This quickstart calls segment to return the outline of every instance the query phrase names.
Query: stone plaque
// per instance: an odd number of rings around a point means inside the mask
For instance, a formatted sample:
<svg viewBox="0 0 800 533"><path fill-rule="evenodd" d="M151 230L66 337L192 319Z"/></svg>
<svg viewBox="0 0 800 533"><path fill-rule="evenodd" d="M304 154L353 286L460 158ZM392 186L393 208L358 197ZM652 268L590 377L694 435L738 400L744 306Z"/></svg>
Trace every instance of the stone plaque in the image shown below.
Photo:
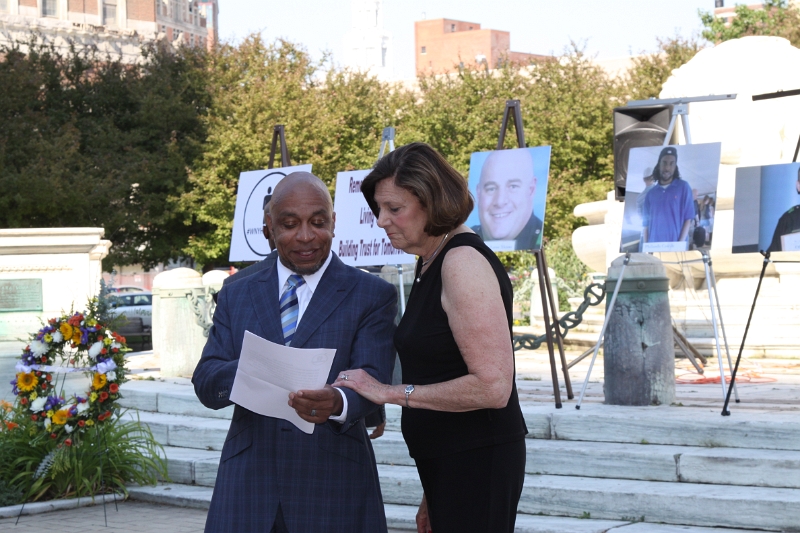
<svg viewBox="0 0 800 533"><path fill-rule="evenodd" d="M42 279L0 279L0 313L7 312L30 311L43 311Z"/></svg>

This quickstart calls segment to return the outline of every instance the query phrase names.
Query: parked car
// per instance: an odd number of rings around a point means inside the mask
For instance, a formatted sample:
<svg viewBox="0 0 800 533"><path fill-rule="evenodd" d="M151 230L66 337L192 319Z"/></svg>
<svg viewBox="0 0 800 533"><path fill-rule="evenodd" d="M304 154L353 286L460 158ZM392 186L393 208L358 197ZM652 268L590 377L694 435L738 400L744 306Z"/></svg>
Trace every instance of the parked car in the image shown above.
<svg viewBox="0 0 800 533"><path fill-rule="evenodd" d="M109 296L110 313L112 316L141 317L144 328L149 330L152 326L152 293L148 292L134 292L130 293L120 293Z"/></svg>
<svg viewBox="0 0 800 533"><path fill-rule="evenodd" d="M123 285L121 286L111 286L106 288L107 292L112 293L133 293L146 292L144 288L136 286Z"/></svg>

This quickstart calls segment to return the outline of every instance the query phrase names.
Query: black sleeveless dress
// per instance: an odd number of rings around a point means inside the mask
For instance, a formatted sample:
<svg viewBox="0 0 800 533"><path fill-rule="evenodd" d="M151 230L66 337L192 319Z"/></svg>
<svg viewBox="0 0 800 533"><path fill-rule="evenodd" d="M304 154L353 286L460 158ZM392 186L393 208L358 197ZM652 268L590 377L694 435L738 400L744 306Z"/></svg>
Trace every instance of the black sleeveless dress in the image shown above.
<svg viewBox="0 0 800 533"><path fill-rule="evenodd" d="M438 533L480 531L513 532L517 506L524 481L525 451L524 436L527 432L514 383L507 406L500 409L483 409L460 413L402 408L402 431L411 456L415 459L427 500L433 530ZM513 291L508 276L496 255L473 232L454 235L431 263L425 274L420 277L421 259L417 265L415 281L405 312L393 338L402 364L403 384L424 385L448 381L468 374L467 366L457 346L441 303L442 283L442 263L449 250L461 246L471 246L488 260L498 280L511 336Z"/></svg>

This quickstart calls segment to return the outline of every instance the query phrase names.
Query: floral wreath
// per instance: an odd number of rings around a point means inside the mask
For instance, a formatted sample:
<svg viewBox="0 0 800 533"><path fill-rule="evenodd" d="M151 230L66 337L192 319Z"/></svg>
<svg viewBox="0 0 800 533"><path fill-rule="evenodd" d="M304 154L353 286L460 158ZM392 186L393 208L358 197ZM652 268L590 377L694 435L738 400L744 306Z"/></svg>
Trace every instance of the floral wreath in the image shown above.
<svg viewBox="0 0 800 533"><path fill-rule="evenodd" d="M89 311L84 314L78 312L51 319L36 333L31 335L30 341L16 365L17 376L11 382L16 399L17 410L32 420L41 433L70 447L74 438L94 426L105 423L112 417L116 409L116 401L121 397L120 385L126 381L124 353L131 350L126 346L126 339L108 328L97 319L95 306L91 305ZM85 396L75 395L66 399L58 389L61 383L61 390L67 373L82 372L91 378L91 385Z"/></svg>

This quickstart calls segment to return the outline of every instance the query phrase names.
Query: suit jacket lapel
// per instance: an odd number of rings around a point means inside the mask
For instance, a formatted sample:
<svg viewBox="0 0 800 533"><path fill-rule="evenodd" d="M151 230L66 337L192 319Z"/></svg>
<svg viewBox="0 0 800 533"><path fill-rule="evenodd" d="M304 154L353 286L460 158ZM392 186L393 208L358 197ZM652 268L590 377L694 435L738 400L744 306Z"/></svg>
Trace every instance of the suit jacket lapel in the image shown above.
<svg viewBox="0 0 800 533"><path fill-rule="evenodd" d="M270 341L283 344L283 336L279 305L277 268L267 268L252 276L254 279L252 284L254 289L251 293L251 299L260 332L254 331L253 333L259 334Z"/></svg>
<svg viewBox="0 0 800 533"><path fill-rule="evenodd" d="M292 342L292 347L301 347L328 317L334 312L354 286L354 278L338 257L334 254L330 263L319 283L299 323Z"/></svg>

